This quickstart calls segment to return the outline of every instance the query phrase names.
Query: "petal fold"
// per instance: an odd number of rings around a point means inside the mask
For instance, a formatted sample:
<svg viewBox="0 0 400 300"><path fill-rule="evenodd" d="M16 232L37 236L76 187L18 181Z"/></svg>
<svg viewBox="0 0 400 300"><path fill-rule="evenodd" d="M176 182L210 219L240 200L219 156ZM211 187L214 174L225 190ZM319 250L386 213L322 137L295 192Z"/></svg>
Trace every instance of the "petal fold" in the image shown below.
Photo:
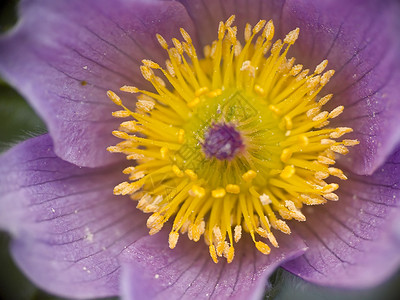
<svg viewBox="0 0 400 300"><path fill-rule="evenodd" d="M304 242L295 236L277 236L280 243L280 249L272 249L270 255L264 255L258 252L250 239L243 238L235 249L235 257L229 265L224 258L220 258L218 264L214 263L209 254L207 246L201 241L199 246L182 235L177 246L172 250L168 248L168 236L165 231L153 236L144 238L125 250L121 259L123 272L121 292L123 299L245 299L261 299L267 286L267 279L280 264L302 254L306 249Z"/></svg>
<svg viewBox="0 0 400 300"><path fill-rule="evenodd" d="M340 185L338 202L325 204L325 207L317 207L310 209L306 215L308 221L295 227L295 231L303 237L309 249L303 256L283 265L286 269L306 280L319 284L337 287L356 288L366 288L379 284L397 271L400 264L400 149L399 146L389 160L371 176L360 176L353 174L349 174L349 179Z"/></svg>
<svg viewBox="0 0 400 300"><path fill-rule="evenodd" d="M117 258L123 249L147 233L143 214L137 211L134 204L129 198L115 197L112 193L113 187L126 177L120 172L124 165L112 165L106 168L81 168L60 159L54 153L51 138L46 135L23 142L0 156L0 228L9 232L13 239L11 247L12 255L19 266L28 277L41 288L53 294L76 298L93 298L118 295L119 291L120 265Z"/></svg>

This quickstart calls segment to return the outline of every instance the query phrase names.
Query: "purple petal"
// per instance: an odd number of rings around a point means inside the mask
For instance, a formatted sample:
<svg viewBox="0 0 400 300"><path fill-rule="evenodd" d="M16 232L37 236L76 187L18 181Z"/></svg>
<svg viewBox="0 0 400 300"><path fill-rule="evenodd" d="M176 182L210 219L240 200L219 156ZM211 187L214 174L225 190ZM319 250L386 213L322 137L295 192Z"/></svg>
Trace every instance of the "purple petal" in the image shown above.
<svg viewBox="0 0 400 300"><path fill-rule="evenodd" d="M284 265L286 269L307 280L323 285L357 288L368 287L381 283L396 271L400 264L400 202L400 149L399 147L383 166L370 176L349 175L349 180L340 184L339 202L327 204L323 207L315 207L312 212L307 214L307 221L303 224L296 225L296 230L305 240L309 248L305 255Z"/></svg>
<svg viewBox="0 0 400 300"><path fill-rule="evenodd" d="M167 1L158 2L150 1L145 2L120 0L116 1L95 0L91 1L69 0L51 1L23 1L21 8L21 20L17 27L0 41L0 71L4 77L21 92L45 121L55 144L55 151L61 158L81 166L101 166L121 158L106 152L106 147L117 143L110 131L118 128L119 120L111 116L111 112L119 109L106 97L106 91L110 89L116 91L123 85L138 85L143 88L149 87L141 75L139 68L142 59L149 58L163 63L164 52L154 36L157 32L168 38L179 35L178 27L184 27L190 32L192 26L184 8L178 3ZM129 106L134 103L135 98L124 94L124 101Z"/></svg>
<svg viewBox="0 0 400 300"><path fill-rule="evenodd" d="M123 164L111 165L106 168L80 168L60 159L54 154L50 137L46 135L23 142L0 157L0 228L7 230L13 236L12 254L20 268L39 286L49 292L67 297L86 298L101 297L118 294L119 288L120 267L117 258L124 248L142 236L147 234L144 215L135 209L135 204L129 199L113 196L112 191L114 186L125 179L121 171Z"/></svg>
<svg viewBox="0 0 400 300"><path fill-rule="evenodd" d="M220 259L219 263L215 264L210 257L207 246L201 241L197 244L183 236L180 239L176 248L172 250L168 248L168 237L165 231L155 236L144 238L129 247L124 251L122 260L127 262L122 264L122 288L121 292L124 299L248 299L260 299L265 291L269 275L283 262L303 254L306 249L304 243L294 235L284 237L281 235L277 236L281 248L271 250L271 254L265 255L259 253L250 239L243 238L235 249L235 257L231 264L227 264L224 258Z"/></svg>
<svg viewBox="0 0 400 300"><path fill-rule="evenodd" d="M337 70L335 75L325 90L326 94L332 91L335 95L328 108L345 105L345 113L331 124L338 126L348 126L354 129L353 137L362 141L357 151L350 152L346 160L347 165L357 174L370 174L383 163L400 139L400 124L397 119L400 114L400 107L398 99L400 92L400 59L398 54L400 50L400 39L398 35L400 24L398 17L400 13L399 2L374 0L369 1L353 0L325 1L295 0L279 1L241 0L235 1L207 0L199 1L181 0L187 9L197 28L201 28L199 38L203 44L209 43L216 38L217 21L226 20L231 14L235 14L241 38L244 22L254 24L260 19L274 19L278 38L297 27L300 27L300 37L293 48L292 53L298 62L311 69L325 58L329 59L329 67Z"/></svg>

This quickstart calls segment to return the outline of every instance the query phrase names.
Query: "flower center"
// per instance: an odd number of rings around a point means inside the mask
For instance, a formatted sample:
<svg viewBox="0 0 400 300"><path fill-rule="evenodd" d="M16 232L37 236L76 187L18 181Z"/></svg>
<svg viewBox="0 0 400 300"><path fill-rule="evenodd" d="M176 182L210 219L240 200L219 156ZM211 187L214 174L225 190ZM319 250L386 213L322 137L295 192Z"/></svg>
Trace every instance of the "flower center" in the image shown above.
<svg viewBox="0 0 400 300"><path fill-rule="evenodd" d="M215 157L219 160L232 160L236 155L239 151L243 149L243 142L239 132L235 128L232 124L223 124L215 124L208 129L205 134L204 138L204 142L202 145L203 150L207 158Z"/></svg>
<svg viewBox="0 0 400 300"><path fill-rule="evenodd" d="M151 234L156 234L170 219L173 226L168 238L170 248L176 247L180 234L187 234L189 239L198 242L203 235L214 263L223 255L230 263L234 257L234 247L243 234L249 234L259 252L268 254L271 250L267 243L279 247L273 231L277 230L290 235L290 229L284 220L306 221L301 209L305 205L323 204L328 200L337 201L338 197L334 192L340 186L335 183L328 183L324 180L332 175L345 181L346 177L340 169L332 167L335 162L335 153L346 154L349 147L359 143L355 140L337 140L353 129L344 127L328 128L329 121L342 113L343 105L328 112L322 108L332 98L332 94L321 97L319 93L333 75L333 70L325 71L327 59L320 63L312 73L299 64L294 64L295 59L285 57L300 33L298 28L290 32L284 39L273 42L274 28L272 21L261 20L252 28L248 23L244 30L244 44L237 38L237 28L233 25L234 15L225 22L220 22L217 40L204 48L204 56L200 59L188 33L181 28L182 40L172 39L173 48L158 34L157 39L169 56L164 68L150 60L144 60L140 69L144 78L153 85L154 91L141 90L132 86L122 86L121 91L138 94L135 111L128 109L114 92L108 91L109 98L124 109L112 113L115 117L128 118L113 134L124 141L108 148L110 152L124 153L128 159L136 160L136 165L122 170L130 179L113 188L116 195L130 195L133 200L138 202L137 208L151 215L146 222Z"/></svg>

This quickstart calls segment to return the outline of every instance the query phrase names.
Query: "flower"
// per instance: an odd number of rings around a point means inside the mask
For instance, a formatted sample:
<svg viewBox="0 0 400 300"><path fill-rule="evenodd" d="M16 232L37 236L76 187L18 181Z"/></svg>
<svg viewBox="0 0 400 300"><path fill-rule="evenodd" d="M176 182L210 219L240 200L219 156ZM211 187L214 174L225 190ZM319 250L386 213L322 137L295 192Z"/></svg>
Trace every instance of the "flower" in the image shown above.
<svg viewBox="0 0 400 300"><path fill-rule="evenodd" d="M270 273L280 265L304 279L324 285L359 288L373 285L387 278L399 266L398 199L399 157L397 119L400 107L397 103L400 92L397 82L400 78L399 39L396 34L398 3L394 1L222 1L112 1L21 1L21 23L0 41L0 73L22 93L46 122L50 134L24 141L1 156L0 207L0 226L13 236L12 253L17 263L34 282L48 291L69 297L88 298L120 294L128 299L136 297L200 297L227 298L260 297ZM296 62L314 68L326 58L336 73L323 92L335 94L327 106L330 111L340 104L344 106L344 113L332 122L332 126L353 128L349 136L360 141L360 145L338 162L348 178L338 189L339 201L304 210L307 220L302 223L290 223L291 235L276 234L280 247L265 255L257 252L252 241L245 235L235 249L235 257L230 264L223 260L216 264L210 259L208 249L182 237L174 250L168 248L168 229L148 237L145 215L136 209L132 200L112 195L112 189L127 178L120 172L131 165L119 156L108 153L104 149L119 142L110 134L120 123L110 115L116 106L106 96L107 90L116 91L123 85L139 86L144 90L151 90L151 85L142 78L139 67L143 58L162 64L167 58L164 50L158 45L157 33L167 41L180 36L179 27L190 33L197 50L215 40L218 21L225 21L235 13L238 31L245 27L245 23L256 24L260 19L273 20L278 36L283 37L294 28L300 28L300 37L291 50ZM242 151L239 144L236 152L219 152L208 147L206 155L230 157ZM207 134L214 137L221 127L236 135L235 127L217 123ZM121 101L133 112L135 100L134 95L124 94Z"/></svg>

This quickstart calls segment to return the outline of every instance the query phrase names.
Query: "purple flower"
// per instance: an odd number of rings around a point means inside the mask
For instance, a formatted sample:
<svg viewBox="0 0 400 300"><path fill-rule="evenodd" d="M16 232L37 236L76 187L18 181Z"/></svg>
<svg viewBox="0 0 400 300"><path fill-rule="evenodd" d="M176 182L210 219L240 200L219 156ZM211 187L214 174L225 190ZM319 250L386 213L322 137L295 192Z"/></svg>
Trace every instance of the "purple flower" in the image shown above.
<svg viewBox="0 0 400 300"><path fill-rule="evenodd" d="M326 0L322 1L291 0L283 1L240 0L166 1L51 1L25 0L20 5L21 18L17 26L0 40L0 71L3 77L25 97L45 121L50 134L27 140L0 156L0 227L13 236L12 255L19 266L39 287L56 294L79 299L117 295L127 298L228 298L261 297L268 277L279 265L306 280L328 286L354 288L368 287L382 282L396 270L400 262L399 183L400 174L399 121L400 112L399 1ZM113 195L112 189L127 178L121 171L131 165L123 156L108 153L105 149L119 141L109 133L119 127L119 120L110 116L116 107L107 97L107 90L115 91L127 84L151 91L151 85L140 74L141 59L150 59L161 64L168 57L157 41L156 34L161 34L167 41L180 36L179 28L184 28L192 37L197 50L215 40L219 21L226 21L232 14L236 14L236 25L240 32L246 23L255 24L261 19L274 20L275 35L281 38L296 27L300 27L300 37L291 50L296 62L312 69L326 58L336 73L323 92L335 94L327 106L330 111L340 104L345 108L343 114L332 122L333 127L352 127L349 137L361 141L352 151L337 161L349 180L340 183L339 201L304 209L307 219L304 223L290 222L291 235L276 234L280 247L265 255L258 252L250 238L244 236L235 249L235 259L229 264L223 259L216 265L210 258L208 248L182 237L174 250L168 248L168 229L149 237L144 213L136 209L136 203L130 199ZM124 94L122 103L135 103L134 95ZM229 155L236 155L237 151L230 150Z"/></svg>

